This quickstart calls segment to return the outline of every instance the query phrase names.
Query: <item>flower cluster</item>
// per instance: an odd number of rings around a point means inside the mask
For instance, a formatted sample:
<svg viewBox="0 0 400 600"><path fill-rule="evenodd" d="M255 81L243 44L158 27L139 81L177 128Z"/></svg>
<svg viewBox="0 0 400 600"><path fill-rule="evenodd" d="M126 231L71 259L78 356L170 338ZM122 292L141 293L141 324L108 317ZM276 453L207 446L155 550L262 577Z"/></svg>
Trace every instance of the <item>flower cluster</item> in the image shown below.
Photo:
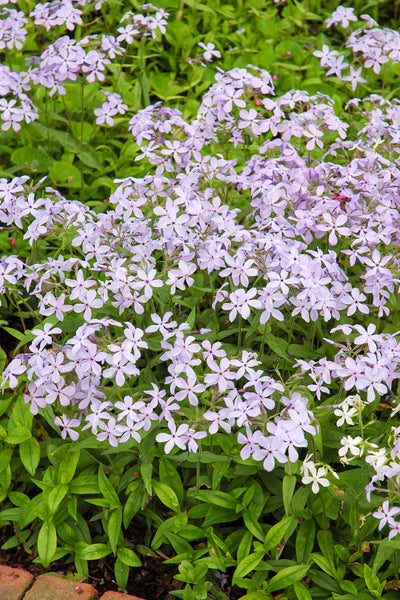
<svg viewBox="0 0 400 600"><path fill-rule="evenodd" d="M54 43L49 43L40 54L29 58L26 70L13 70L8 66L0 65L0 117L3 121L2 131L12 128L16 133L20 130L23 122L29 123L38 118L38 110L29 95L33 86L40 86L48 90L49 97L56 95L64 96L66 92L65 84L83 77L90 83L97 82L105 82L106 72L113 60L126 52L125 44L131 44L135 38L149 36L154 39L159 32L164 33L168 13L149 4L145 4L140 8L145 14L126 13L122 18L116 36L107 34L92 34L77 41L68 34L59 36ZM37 3L33 11L26 15L21 11L9 8L3 8L0 13L0 49L21 49L27 34L26 26L32 19L34 26L44 26L47 31L55 27L65 28L70 32L83 23L81 7L88 3L83 0L74 3L70 0L54 0L50 2ZM113 124L112 116L118 113L122 114L127 109L120 99L117 102L115 93L104 91L109 97L97 116L97 123ZM101 8L102 1L94 4L95 11Z"/></svg>
<svg viewBox="0 0 400 600"><path fill-rule="evenodd" d="M136 160L151 166L146 176L119 179L106 211L99 214L82 203L64 198L56 189L31 186L26 178L0 179L0 223L17 231L34 248L49 240L61 247L57 257L28 264L15 255L0 258L0 294L11 294L28 309L33 296L38 323L24 339L25 349L10 362L2 374L2 389L24 386L26 402L34 415L51 405L63 438L90 434L113 445L139 443L150 431L168 454L180 449L196 452L207 436L234 434L242 460L259 460L267 471L305 455L319 428L315 416L328 396L339 394L333 413L339 427L358 427L362 412L374 406L395 387L400 376L400 344L395 330L385 331L382 322L393 309L400 282L399 130L398 105L376 95L349 103L341 119L337 116L332 98L295 89L277 98L270 73L250 65L225 72L218 68L215 82L204 95L195 120L188 122L180 111L156 103L141 110L129 120L129 130L139 150ZM65 35L44 50L30 71L28 80L63 95L63 83L83 74L89 82L102 81L106 67L144 27L152 37L164 29L166 13L146 4L143 11L156 11L155 16L126 14L118 37L105 36L75 41ZM398 481L398 428L389 467L385 450L363 436L343 432L337 454L343 465L362 458L377 472L367 490L376 490L383 479ZM316 493L329 484L329 468L308 457L303 464L303 480ZM112 125L114 116L128 110L118 93L103 91L108 100L94 112L98 123ZM340 73L344 64L325 48L324 65ZM321 332L320 347L311 342L303 348L303 333L309 329ZM353 13L338 10L334 20L347 27ZM353 111L359 111L362 127L355 136L351 126ZM14 105L5 105L10 124ZM385 508L387 523L397 513ZM274 366L284 364L286 379ZM286 342L273 334L284 330ZM230 205L247 207L246 215ZM59 14L52 2L48 14Z"/></svg>

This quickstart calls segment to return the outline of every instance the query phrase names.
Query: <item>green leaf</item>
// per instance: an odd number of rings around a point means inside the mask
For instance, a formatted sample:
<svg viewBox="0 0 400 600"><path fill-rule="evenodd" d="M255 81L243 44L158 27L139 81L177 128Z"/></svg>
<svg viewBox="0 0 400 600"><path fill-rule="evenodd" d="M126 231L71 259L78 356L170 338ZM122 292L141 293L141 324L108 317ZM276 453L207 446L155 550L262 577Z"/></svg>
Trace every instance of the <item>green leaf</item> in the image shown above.
<svg viewBox="0 0 400 600"><path fill-rule="evenodd" d="M77 521L77 497L75 495L68 497L67 504L67 509L68 513L72 518L75 521Z"/></svg>
<svg viewBox="0 0 400 600"><path fill-rule="evenodd" d="M334 554L334 544L332 532L329 530L319 530L317 534L317 538L318 544L323 555L328 562L331 572L327 573L335 577L336 577L336 568Z"/></svg>
<svg viewBox="0 0 400 600"><path fill-rule="evenodd" d="M111 549L109 544L101 543L97 543L93 544L87 545L77 553L80 558L86 560L97 560L102 558L111 553Z"/></svg>
<svg viewBox="0 0 400 600"><path fill-rule="evenodd" d="M161 457L159 464L159 476L160 482L164 483L170 486L174 491L178 499L179 505L182 506L184 494L184 491L182 483L181 478L177 470L171 462L167 459Z"/></svg>
<svg viewBox="0 0 400 600"><path fill-rule="evenodd" d="M234 510L238 504L238 500L229 494L221 491L205 490L199 490L194 497L199 500L218 506L225 508L233 509Z"/></svg>
<svg viewBox="0 0 400 600"><path fill-rule="evenodd" d="M253 534L249 531L245 531L242 535L237 551L237 560L239 564L244 558L250 554L251 547L253 539Z"/></svg>
<svg viewBox="0 0 400 600"><path fill-rule="evenodd" d="M21 148L17 148L11 155L10 159L14 164L23 166L25 169L29 169L30 171L42 173L46 172L53 162L53 158L52 158L42 150L38 148L28 147L23 147Z"/></svg>
<svg viewBox="0 0 400 600"><path fill-rule="evenodd" d="M265 335L265 342L279 357L283 358L287 358L287 349L288 345L286 341L270 333Z"/></svg>
<svg viewBox="0 0 400 600"><path fill-rule="evenodd" d="M297 582L304 578L307 572L310 567L309 565L296 565L284 568L275 575L269 582L267 586L267 591L271 593L284 588L287 588Z"/></svg>
<svg viewBox="0 0 400 600"><path fill-rule="evenodd" d="M178 499L173 489L164 483L153 481L152 483L154 491L157 496L162 503L169 508L175 512L179 512L180 508Z"/></svg>
<svg viewBox="0 0 400 600"><path fill-rule="evenodd" d="M295 548L296 546L296 555L298 563L303 563L307 562L313 548L315 539L316 527L314 519L308 519L302 521L297 534Z"/></svg>
<svg viewBox="0 0 400 600"><path fill-rule="evenodd" d="M70 483L70 492L74 494L82 494L87 496L89 494L98 494L100 490L99 481L99 477L93 474L94 475L80 475L73 479ZM113 501L109 503L114 505L114 496Z"/></svg>
<svg viewBox="0 0 400 600"><path fill-rule="evenodd" d="M55 514L60 504L64 498L68 490L68 486L65 484L59 484L52 488L48 494L44 494L45 501L47 501L47 505L50 513L53 515Z"/></svg>
<svg viewBox="0 0 400 600"><path fill-rule="evenodd" d="M142 498L144 487L140 489L130 493L123 507L123 524L125 529L128 527L133 517L141 510Z"/></svg>
<svg viewBox="0 0 400 600"><path fill-rule="evenodd" d="M73 153L78 153L80 149L74 137L70 134L64 131L59 130L48 127L37 121L34 121L29 125L38 131L46 140L55 141L57 142L66 150Z"/></svg>
<svg viewBox="0 0 400 600"><path fill-rule="evenodd" d="M26 427L22 426L18 426L11 429L8 434L5 441L10 444L16 445L21 443L27 440L32 437L31 431Z"/></svg>
<svg viewBox="0 0 400 600"><path fill-rule="evenodd" d="M268 532L265 538L264 543L264 547L265 551L269 551L276 547L280 545L287 531L291 525L297 521L294 516L285 516L282 520L274 525Z"/></svg>
<svg viewBox="0 0 400 600"><path fill-rule="evenodd" d="M124 564L130 567L139 567L142 563L138 556L136 555L134 551L128 548L122 547L118 548L117 555L118 559Z"/></svg>
<svg viewBox="0 0 400 600"><path fill-rule="evenodd" d="M296 484L296 478L294 475L290 476L286 474L283 479L282 487L283 499L284 506L286 515L290 515L294 513L291 505L291 501L293 496Z"/></svg>
<svg viewBox="0 0 400 600"><path fill-rule="evenodd" d="M112 550L115 555L116 551L119 537L121 531L122 519L122 507L119 507L112 512L109 519L107 528L110 545Z"/></svg>
<svg viewBox="0 0 400 600"><path fill-rule="evenodd" d="M98 483L99 489L104 498L106 498L110 503L110 508L120 506L120 501L117 493L105 474L102 466L100 465L98 473Z"/></svg>
<svg viewBox="0 0 400 600"><path fill-rule="evenodd" d="M312 596L308 590L303 584L299 582L296 582L293 584L294 590L298 600L312 600Z"/></svg>
<svg viewBox="0 0 400 600"><path fill-rule="evenodd" d="M115 577L118 585L122 590L126 590L128 580L129 576L129 566L125 564L117 557L114 568Z"/></svg>
<svg viewBox="0 0 400 600"><path fill-rule="evenodd" d="M151 481L152 475L153 467L152 463L146 462L148 463L142 463L140 467L141 476L146 490L151 497L152 494L152 479Z"/></svg>
<svg viewBox="0 0 400 600"><path fill-rule="evenodd" d="M80 450L79 449L75 450L69 450L64 457L61 462L58 468L58 481L61 483L70 483L73 478L79 461L80 455Z"/></svg>
<svg viewBox="0 0 400 600"><path fill-rule="evenodd" d="M259 541L264 541L265 534L261 526L253 512L249 509L245 509L242 514L243 514L243 519L246 527Z"/></svg>
<svg viewBox="0 0 400 600"><path fill-rule="evenodd" d="M249 555L241 560L236 569L233 575L232 583L235 584L238 577L245 577L249 573L255 569L257 565L261 562L265 555L265 553L262 549L261 551L257 551Z"/></svg>
<svg viewBox="0 0 400 600"><path fill-rule="evenodd" d="M12 452L11 448L6 448L0 452L0 473L5 470L8 466L12 457Z"/></svg>
<svg viewBox="0 0 400 600"><path fill-rule="evenodd" d="M379 545L374 560L372 567L372 576L376 576L379 570L386 561L390 559L395 550L395 548L389 545Z"/></svg>
<svg viewBox="0 0 400 600"><path fill-rule="evenodd" d="M25 338L25 333L10 327L2 327L2 329L3 329L13 337L19 340L20 341Z"/></svg>
<svg viewBox="0 0 400 600"><path fill-rule="evenodd" d="M55 161L51 167L49 167L49 174L52 179L57 186L62 186L72 188L79 188L81 185L81 174L78 168L71 164L66 162L60 161Z"/></svg>
<svg viewBox="0 0 400 600"><path fill-rule="evenodd" d="M17 399L13 404L12 418L16 425L25 427L31 430L33 418L33 416L24 400L22 395L19 395Z"/></svg>
<svg viewBox="0 0 400 600"><path fill-rule="evenodd" d="M39 532L37 543L39 557L44 566L47 567L50 563L55 553L57 546L57 535L55 526L53 521L49 519L49 520L44 521Z"/></svg>
<svg viewBox="0 0 400 600"><path fill-rule="evenodd" d="M96 156L90 149L87 149L83 151L78 153L77 155L82 162L86 165L97 170L102 171L103 171L103 167L99 161Z"/></svg>
<svg viewBox="0 0 400 600"><path fill-rule="evenodd" d="M220 462L216 463L213 469L212 476L212 489L216 491L218 487L220 482L229 469L230 467L230 462Z"/></svg>
<svg viewBox="0 0 400 600"><path fill-rule="evenodd" d="M335 578L336 574L336 570L333 571L330 564L329 560L325 557L319 554L315 553L314 553L310 555L312 559L320 568L320 569L330 576L334 578Z"/></svg>

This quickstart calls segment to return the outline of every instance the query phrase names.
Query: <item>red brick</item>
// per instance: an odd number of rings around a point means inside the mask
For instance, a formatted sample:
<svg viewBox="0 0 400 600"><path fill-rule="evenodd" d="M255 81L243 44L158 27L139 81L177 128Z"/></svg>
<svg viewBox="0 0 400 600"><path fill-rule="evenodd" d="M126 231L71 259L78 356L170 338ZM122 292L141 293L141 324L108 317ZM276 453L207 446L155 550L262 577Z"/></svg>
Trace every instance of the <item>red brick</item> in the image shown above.
<svg viewBox="0 0 400 600"><path fill-rule="evenodd" d="M31 586L34 579L32 575L26 571L1 565L0 566L0 600L21 600L26 592Z"/></svg>
<svg viewBox="0 0 400 600"><path fill-rule="evenodd" d="M101 596L100 600L143 600L143 599L136 596L124 594L124 593L108 591Z"/></svg>
<svg viewBox="0 0 400 600"><path fill-rule="evenodd" d="M25 596L24 600L98 600L98 593L92 585L69 580L54 575L44 574L37 579L32 587Z"/></svg>

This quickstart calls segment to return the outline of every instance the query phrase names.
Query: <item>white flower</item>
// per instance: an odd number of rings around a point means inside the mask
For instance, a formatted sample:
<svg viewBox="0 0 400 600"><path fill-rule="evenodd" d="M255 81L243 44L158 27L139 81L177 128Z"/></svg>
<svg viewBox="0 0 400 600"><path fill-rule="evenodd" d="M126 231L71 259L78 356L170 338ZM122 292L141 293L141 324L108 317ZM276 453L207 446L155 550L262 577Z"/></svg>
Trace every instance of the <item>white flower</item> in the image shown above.
<svg viewBox="0 0 400 600"><path fill-rule="evenodd" d="M333 412L336 416L340 417L336 422L336 426L341 427L346 421L346 424L353 425L353 421L351 417L357 413L357 409L349 406L346 402L343 402L341 406Z"/></svg>
<svg viewBox="0 0 400 600"><path fill-rule="evenodd" d="M354 456L359 456L362 454L362 450L358 447L363 441L360 436L353 438L350 436L346 436L341 439L342 446L337 453L342 457L346 456L349 451Z"/></svg>
<svg viewBox="0 0 400 600"><path fill-rule="evenodd" d="M325 477L327 472L325 467L321 467L317 470L314 464L310 463L308 467L309 474L303 476L302 481L305 485L312 483L312 491L314 494L318 493L320 485L324 487L329 486L329 480Z"/></svg>
<svg viewBox="0 0 400 600"><path fill-rule="evenodd" d="M387 460L386 452L386 448L381 448L377 451L369 451L365 459L367 463L371 465L375 470L377 470L385 464Z"/></svg>
<svg viewBox="0 0 400 600"><path fill-rule="evenodd" d="M311 460L312 456L313 455L309 454L305 458L301 466L300 467L300 472L304 475L308 475L311 469L315 469L315 463Z"/></svg>

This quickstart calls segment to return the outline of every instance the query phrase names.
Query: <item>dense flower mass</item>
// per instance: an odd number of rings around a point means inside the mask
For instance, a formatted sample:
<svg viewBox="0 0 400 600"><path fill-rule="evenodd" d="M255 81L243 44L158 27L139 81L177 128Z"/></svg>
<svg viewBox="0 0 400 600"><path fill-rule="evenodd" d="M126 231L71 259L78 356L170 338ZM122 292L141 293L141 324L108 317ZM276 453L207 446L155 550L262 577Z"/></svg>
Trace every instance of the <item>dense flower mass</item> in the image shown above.
<svg viewBox="0 0 400 600"><path fill-rule="evenodd" d="M195 120L188 121L180 111L156 101L130 117L128 128L139 150L135 159L150 165L146 176L119 179L106 211L99 213L83 203L66 199L59 191L23 177L0 180L0 223L17 230L32 248L32 258L41 244L58 242L54 257L24 261L15 255L0 258L0 293L12 295L39 319L23 341L24 351L13 357L2 374L2 390L23 385L25 402L34 416L50 406L64 439L91 435L116 447L127 442L139 444L150 430L167 453L199 451L203 439L222 433L236 438L241 459L259 461L267 471L297 461L313 450L314 456L303 461L302 480L316 494L330 483L331 470L317 461L313 439L320 435L319 416L330 409L340 434L336 450L341 468L363 457L375 472L366 493L382 491L385 479L397 486L400 475L400 427L392 427L392 448L381 448L362 431L363 411L376 412L385 398L394 418L400 407L393 396L400 376L399 330L383 325L390 312L398 310L400 226L399 104L377 95L351 100L339 118L331 97L295 89L276 97L272 77L268 71L250 65L225 71L217 67L215 82L205 93ZM124 14L117 34L83 38L79 43L66 34L34 57L28 71L16 73L2 65L1 129L19 131L22 122L38 119L38 111L28 96L32 84L47 88L49 96L66 94L65 83L81 77L88 82L104 81L106 71L137 35L152 37L165 32L167 12L146 4L141 14ZM351 35L347 45L377 74L387 61L398 62L398 37L368 21ZM37 5L29 17L47 30L61 25L72 31L81 21L83 2L56 1ZM364 81L361 73L325 45L314 53L328 73L350 83L353 90ZM97 125L113 126L115 116L129 111L120 94L106 90L104 103L94 110ZM0 42L10 48L23 42L25 18L14 9L8 9ZM391 537L399 533L398 508L386 504L375 514L381 528L388 523ZM337 8L328 23L346 26L356 19L352 9ZM205 62L220 57L213 44L200 44ZM314 333L310 344L303 345L309 327Z"/></svg>

